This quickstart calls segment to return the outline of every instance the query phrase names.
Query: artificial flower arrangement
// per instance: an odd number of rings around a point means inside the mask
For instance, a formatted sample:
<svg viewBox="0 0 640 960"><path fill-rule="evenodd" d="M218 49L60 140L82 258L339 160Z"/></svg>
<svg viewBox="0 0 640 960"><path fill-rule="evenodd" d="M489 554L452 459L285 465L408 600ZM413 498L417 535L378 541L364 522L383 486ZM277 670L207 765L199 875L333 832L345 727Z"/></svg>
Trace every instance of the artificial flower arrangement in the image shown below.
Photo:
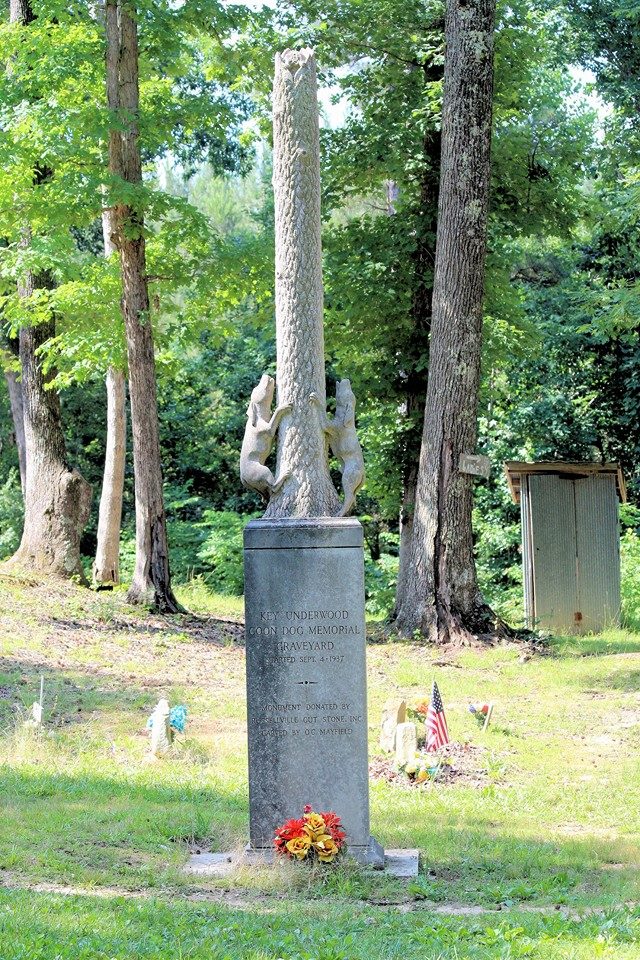
<svg viewBox="0 0 640 960"><path fill-rule="evenodd" d="M469 704L469 712L473 715L475 720L482 729L486 729L490 721L493 710L493 704L483 703L485 704Z"/></svg>
<svg viewBox="0 0 640 960"><path fill-rule="evenodd" d="M426 733L425 722L429 706L429 699L418 701L414 706L408 705L406 712L407 720L416 723L417 741L420 746L426 741Z"/></svg>
<svg viewBox="0 0 640 960"><path fill-rule="evenodd" d="M169 729L170 739L172 743L176 732L179 733L184 733L187 722L187 708L183 705L178 705L171 708L169 715ZM148 718L146 726L147 730L151 730L153 723L153 714Z"/></svg>
<svg viewBox="0 0 640 960"><path fill-rule="evenodd" d="M399 769L412 781L419 783L425 782L429 780L437 780L445 766L451 766L451 759L447 756L443 756L436 759L432 753L425 757L420 755L416 755L413 760L405 764L401 765Z"/></svg>
<svg viewBox="0 0 640 960"><path fill-rule="evenodd" d="M305 805L302 818L291 818L275 831L274 844L278 853L297 860L318 860L325 863L333 862L344 848L346 835L343 829L340 817L333 812L315 813L310 805Z"/></svg>

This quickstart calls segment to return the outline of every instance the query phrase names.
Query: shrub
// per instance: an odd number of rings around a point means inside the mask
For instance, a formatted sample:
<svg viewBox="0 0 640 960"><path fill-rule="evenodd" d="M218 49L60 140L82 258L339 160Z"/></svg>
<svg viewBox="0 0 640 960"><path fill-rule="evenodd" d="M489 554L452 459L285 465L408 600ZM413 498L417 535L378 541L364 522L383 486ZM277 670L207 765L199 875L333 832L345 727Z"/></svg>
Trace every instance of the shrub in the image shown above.
<svg viewBox="0 0 640 960"><path fill-rule="evenodd" d="M520 522L508 522L503 513L482 513L476 508L473 519L477 577L481 595L494 611L512 625L518 626L523 622L524 616L520 538Z"/></svg>
<svg viewBox="0 0 640 960"><path fill-rule="evenodd" d="M24 509L23 497L17 471L12 469L4 482L0 484L0 560L14 553L19 544L22 532Z"/></svg>
<svg viewBox="0 0 640 960"><path fill-rule="evenodd" d="M244 587L243 564L243 530L252 515L241 515L231 511L220 511L206 510L201 526L205 532L205 538L198 551L197 555L203 567L207 582L223 593L242 595Z"/></svg>
<svg viewBox="0 0 640 960"><path fill-rule="evenodd" d="M622 617L623 624L630 629L640 630L640 537L630 529L626 529L622 535L621 540L621 583Z"/></svg>
<svg viewBox="0 0 640 960"><path fill-rule="evenodd" d="M174 583L186 583L195 578L202 578L207 585L220 592L232 595L241 595L243 591L243 530L252 515L242 515L229 511L205 510L201 521L170 520L167 524L172 579ZM135 564L135 532L127 529L123 534L120 551L120 567L121 579L125 582L132 578Z"/></svg>
<svg viewBox="0 0 640 960"><path fill-rule="evenodd" d="M391 615L394 607L398 572L399 558L387 553L382 553L379 559L374 561L366 554L365 559L365 582L366 610L367 614L376 619L385 619Z"/></svg>

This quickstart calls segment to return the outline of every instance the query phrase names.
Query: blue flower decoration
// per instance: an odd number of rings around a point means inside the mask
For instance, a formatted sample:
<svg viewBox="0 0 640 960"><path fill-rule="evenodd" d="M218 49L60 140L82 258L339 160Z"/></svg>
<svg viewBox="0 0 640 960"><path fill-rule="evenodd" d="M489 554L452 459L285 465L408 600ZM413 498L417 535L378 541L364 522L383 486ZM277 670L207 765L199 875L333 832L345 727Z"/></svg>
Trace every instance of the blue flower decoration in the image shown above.
<svg viewBox="0 0 640 960"><path fill-rule="evenodd" d="M179 705L172 708L170 712L169 721L170 727L180 733L183 733L185 729L187 720L187 708L183 705Z"/></svg>

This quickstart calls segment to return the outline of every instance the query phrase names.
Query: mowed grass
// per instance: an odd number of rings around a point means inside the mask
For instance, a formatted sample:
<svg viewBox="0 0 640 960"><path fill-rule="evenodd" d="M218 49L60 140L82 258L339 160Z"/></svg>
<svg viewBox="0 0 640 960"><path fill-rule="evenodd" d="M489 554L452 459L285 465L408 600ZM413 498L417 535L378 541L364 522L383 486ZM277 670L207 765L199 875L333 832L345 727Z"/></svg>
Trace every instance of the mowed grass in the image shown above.
<svg viewBox="0 0 640 960"><path fill-rule="evenodd" d="M247 832L246 718L240 605L186 588L181 599L207 612L205 617L150 617L125 605L122 594L93 594L80 588L0 575L0 958L184 957L331 960L404 956L408 950L425 957L640 957L640 842L640 636L617 630L597 637L557 639L546 654L530 656L516 645L483 650L433 650L400 642L368 646L370 750L375 755L382 702L397 694L414 703L428 694L434 676L443 694L452 739L471 745L471 776L425 789L402 789L379 780L371 785L372 830L385 847L420 847L421 876L410 884L351 866L311 873L304 866L242 871L222 879L188 877L182 870L190 848L241 849ZM189 707L189 727L167 760L151 761L144 724L158 697ZM45 730L38 733L23 724L45 676ZM482 734L467 709L469 702L495 700L494 723Z"/></svg>

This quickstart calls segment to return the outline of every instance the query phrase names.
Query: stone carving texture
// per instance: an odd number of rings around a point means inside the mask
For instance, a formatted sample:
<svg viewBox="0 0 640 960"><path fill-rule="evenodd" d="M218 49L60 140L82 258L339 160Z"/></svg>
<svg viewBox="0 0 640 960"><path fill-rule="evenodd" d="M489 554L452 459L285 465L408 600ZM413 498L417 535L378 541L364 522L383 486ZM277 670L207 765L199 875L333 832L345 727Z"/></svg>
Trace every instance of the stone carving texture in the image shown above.
<svg viewBox="0 0 640 960"><path fill-rule="evenodd" d="M278 404L291 404L292 410L283 417L278 436L278 473L290 473L281 489L273 493L264 517L270 518L335 516L342 508L329 474L326 437L322 428L319 410L309 403L310 394L315 393L323 410L326 405L323 328L323 300L321 248L319 139L315 58L311 49L290 50L276 56L273 98L274 128L274 178L276 251L276 314L278 369Z"/></svg>
<svg viewBox="0 0 640 960"><path fill-rule="evenodd" d="M288 476L288 472L281 472L276 480L269 468L264 465L271 451L276 431L283 416L291 411L291 406L287 404L280 404L271 416L271 408L275 386L275 382L273 378L265 374L252 392L247 412L247 420L240 458L240 474L243 485L248 488L256 490L266 496L276 493L282 486Z"/></svg>
<svg viewBox="0 0 640 960"><path fill-rule="evenodd" d="M310 400L318 410L322 427L329 441L332 453L342 463L342 482L344 497L339 516L348 516L355 502L356 493L365 481L364 461L355 426L355 407L356 401L348 378L338 382L336 386L336 414L332 421L328 420L326 412L315 393L311 393Z"/></svg>

